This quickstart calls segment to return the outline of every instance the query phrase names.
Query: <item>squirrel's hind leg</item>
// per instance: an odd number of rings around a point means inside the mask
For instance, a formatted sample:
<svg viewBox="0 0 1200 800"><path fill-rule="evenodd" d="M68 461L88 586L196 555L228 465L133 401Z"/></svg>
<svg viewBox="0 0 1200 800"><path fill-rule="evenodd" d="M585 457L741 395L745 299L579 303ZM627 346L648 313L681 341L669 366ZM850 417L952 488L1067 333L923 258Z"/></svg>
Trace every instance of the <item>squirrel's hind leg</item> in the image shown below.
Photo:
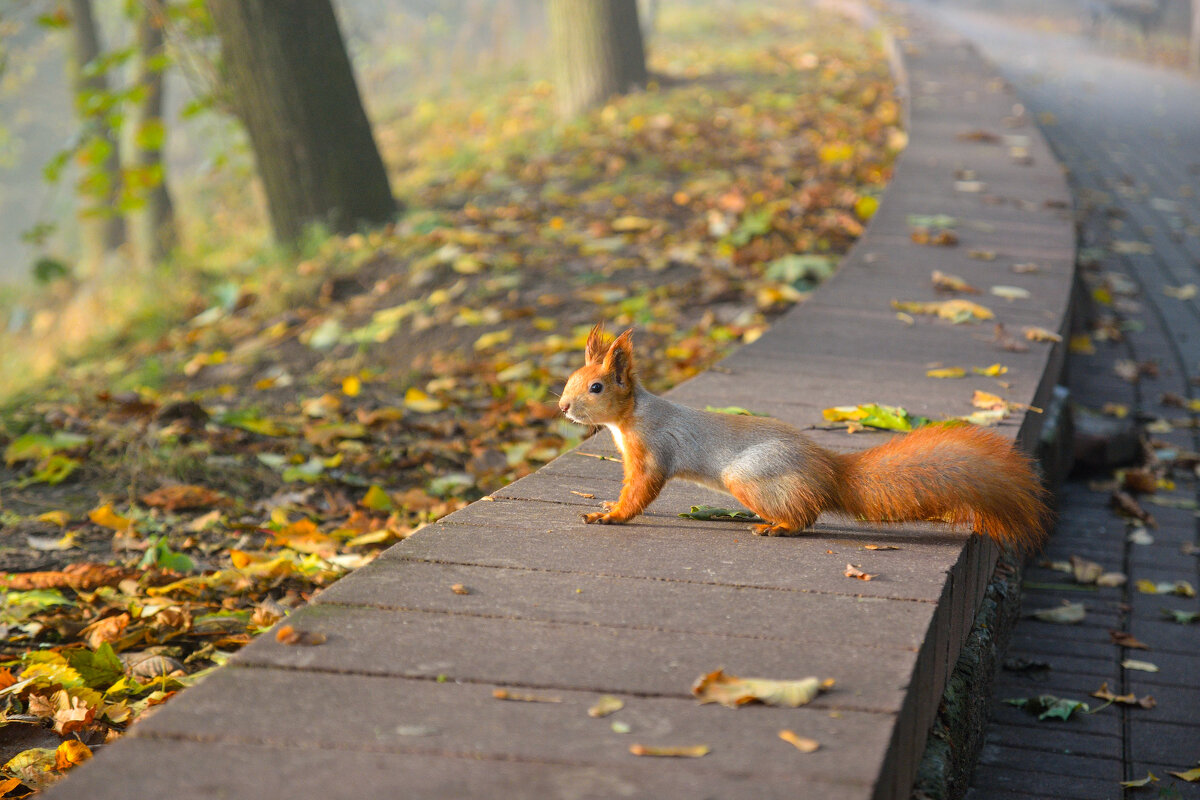
<svg viewBox="0 0 1200 800"><path fill-rule="evenodd" d="M798 497L804 497L811 492L798 480L776 479L760 481L740 481L730 478L726 483L726 487L734 497L765 520L766 524L756 525L749 529L758 535L775 536L795 535L812 526L819 515L820 509L816 502L797 501Z"/></svg>

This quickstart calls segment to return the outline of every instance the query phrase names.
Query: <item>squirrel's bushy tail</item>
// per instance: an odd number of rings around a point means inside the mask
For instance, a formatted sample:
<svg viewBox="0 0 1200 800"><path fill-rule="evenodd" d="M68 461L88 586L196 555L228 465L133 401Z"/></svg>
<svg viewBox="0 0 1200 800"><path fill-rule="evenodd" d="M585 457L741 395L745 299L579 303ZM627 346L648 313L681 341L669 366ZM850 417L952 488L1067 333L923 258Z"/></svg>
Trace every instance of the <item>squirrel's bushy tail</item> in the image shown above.
<svg viewBox="0 0 1200 800"><path fill-rule="evenodd" d="M841 512L873 522L940 521L969 526L975 531L1023 551L1034 550L1042 545L1050 515L1045 492L1030 460L1003 437L975 426L922 428L865 451L838 455L841 472L837 501Z"/></svg>

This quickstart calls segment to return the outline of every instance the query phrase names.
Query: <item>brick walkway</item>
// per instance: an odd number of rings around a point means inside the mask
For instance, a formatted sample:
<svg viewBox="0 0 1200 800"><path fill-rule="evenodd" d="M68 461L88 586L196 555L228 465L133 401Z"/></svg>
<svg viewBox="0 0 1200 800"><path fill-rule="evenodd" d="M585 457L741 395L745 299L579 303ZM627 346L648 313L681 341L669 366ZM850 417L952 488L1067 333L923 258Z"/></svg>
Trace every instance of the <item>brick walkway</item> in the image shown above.
<svg viewBox="0 0 1200 800"><path fill-rule="evenodd" d="M1134 589L1135 580L1197 582L1197 560L1180 549L1198 541L1195 510L1144 504L1158 520L1151 545L1129 542L1125 523L1107 507L1108 493L1091 491L1083 477L1065 485L1059 527L1044 558L1060 561L1077 554L1129 575L1129 586L1088 592L1034 588L1027 584L1069 584L1070 577L1041 567L1026 571L1025 609L1045 608L1066 600L1086 603L1089 617L1079 626L1063 627L1026 619L1015 631L1009 657L1050 663L1051 671L1035 673L1004 672L998 681L995 715L969 797L975 800L1007 800L1018 797L1091 799L1121 797L1117 781L1142 778L1151 770L1163 781L1127 796L1200 797L1200 784L1185 784L1166 773L1190 769L1200 760L1200 628L1167 622L1161 609L1200 610L1196 598L1154 596ZM1080 40L1005 27L989 17L954 13L947 18L995 61L1036 116L1044 113L1045 133L1069 169L1081 212L1083 256L1098 256L1089 285L1098 285L1104 273L1120 273L1138 287L1137 308L1124 308L1122 318L1134 324L1123 344L1100 344L1095 355L1071 355L1068 382L1075 402L1098 409L1106 403L1122 403L1149 419L1164 417L1187 421L1187 412L1159 402L1165 392L1191 399L1200 396L1200 296L1182 300L1163 291L1200 281L1200 80L1099 55ZM1105 681L1115 693L1153 694L1159 704L1151 710L1114 706L1080 720L1041 723L998 700L1044 692L1100 703L1087 695ZM1135 385L1114 375L1118 359L1156 362L1160 373ZM1155 447L1197 451L1195 427L1151 434ZM1109 630L1128 631L1152 649L1135 651L1112 645ZM1196 480L1185 478L1165 497L1195 502ZM1121 668L1127 657L1152 662L1161 669L1157 674ZM1147 242L1146 252L1114 252L1135 249L1118 242Z"/></svg>
<svg viewBox="0 0 1200 800"><path fill-rule="evenodd" d="M328 636L319 647L287 647L268 634L243 650L229 666L169 704L46 794L51 798L534 797L819 797L823 800L907 798L935 709L995 563L995 549L983 539L928 524L869 529L825 519L808 537L760 539L738 524L683 521L676 514L693 504L731 501L684 483L671 484L647 513L625 527L584 526L578 516L618 492L620 469L606 433L538 472L414 535L289 618L294 627ZM988 297L999 320L1018 335L1024 325L1063 329L1075 259L1066 185L1043 139L1025 127L1032 166L1011 157L1010 150L960 135L976 129L1001 130L1015 100L960 40L914 22L906 56L912 90L910 144L867 235L811 301L778 321L765 336L671 394L682 403L746 406L804 426L822 425L821 408L850 403L887 401L931 417L970 414L972 389L997 389L990 377L941 382L924 376L930 361L973 366L1004 360L1007 399L1044 406L1062 367L1064 346L1039 342L1023 353L998 352L990 326L957 326L926 318L902 325L889 301L936 299L929 270L940 269L981 285L1016 284L1032 296L1014 304ZM836 678L836 689L802 709L700 707L688 692L697 676L719 667L744 676ZM908 214L955 213L963 219L959 248L918 246L909 238ZM955 190L955 170L966 163L1011 202L996 204ZM648 759L629 754L631 745L710 745L712 753L700 759ZM880 443L883 435L815 430L812 438L839 450ZM1037 441L1044 419L1030 414L998 430L1027 444ZM626 707L610 719L591 719L585 711L602 693L620 696ZM820 751L803 755L777 737L782 728L820 740ZM559 702L503 702L492 697L496 688ZM867 583L842 576L847 561L880 577ZM1039 273L1015 274L1007 264L1029 261L1043 265ZM1000 252L995 262L968 257L971 250ZM868 542L891 542L895 551L863 549Z"/></svg>

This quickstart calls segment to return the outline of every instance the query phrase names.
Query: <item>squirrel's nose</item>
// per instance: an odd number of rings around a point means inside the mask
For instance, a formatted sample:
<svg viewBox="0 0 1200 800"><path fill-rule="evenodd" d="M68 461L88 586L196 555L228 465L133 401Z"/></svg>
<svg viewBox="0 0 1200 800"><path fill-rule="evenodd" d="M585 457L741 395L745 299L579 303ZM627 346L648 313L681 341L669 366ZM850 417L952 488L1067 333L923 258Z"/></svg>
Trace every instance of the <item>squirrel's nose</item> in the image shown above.
<svg viewBox="0 0 1200 800"><path fill-rule="evenodd" d="M560 409L564 414L568 413L571 406L571 402L567 400L563 400L558 404Z"/></svg>

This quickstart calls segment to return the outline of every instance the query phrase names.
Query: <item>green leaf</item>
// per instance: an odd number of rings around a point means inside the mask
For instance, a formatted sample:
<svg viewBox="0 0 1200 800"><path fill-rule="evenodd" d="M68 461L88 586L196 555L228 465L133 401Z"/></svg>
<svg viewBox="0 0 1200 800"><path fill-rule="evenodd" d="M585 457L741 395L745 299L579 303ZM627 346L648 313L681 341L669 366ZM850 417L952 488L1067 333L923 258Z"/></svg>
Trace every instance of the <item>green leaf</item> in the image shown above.
<svg viewBox="0 0 1200 800"><path fill-rule="evenodd" d="M60 451L70 450L87 443L88 437L63 431L57 431L51 435L37 434L27 434L16 439L5 449L4 458L8 465L30 460L43 460Z"/></svg>
<svg viewBox="0 0 1200 800"><path fill-rule="evenodd" d="M387 492L377 485L372 484L361 501L361 505L373 511L385 512L390 511L394 508L393 502Z"/></svg>
<svg viewBox="0 0 1200 800"><path fill-rule="evenodd" d="M940 228L944 229L953 228L957 225L957 219L953 216L942 214L926 215L910 214L907 218L909 227L924 228Z"/></svg>
<svg viewBox="0 0 1200 800"><path fill-rule="evenodd" d="M735 406L717 407L709 405L704 410L709 412L732 415L757 416L768 416L765 414L751 411L739 406Z"/></svg>
<svg viewBox="0 0 1200 800"><path fill-rule="evenodd" d="M1200 621L1200 612L1165 608L1161 610L1163 615L1171 621L1180 624L1190 624Z"/></svg>
<svg viewBox="0 0 1200 800"><path fill-rule="evenodd" d="M67 650L64 654L69 665L81 675L88 686L101 691L105 690L124 676L124 665L109 643L105 642L95 651L84 649Z"/></svg>
<svg viewBox="0 0 1200 800"><path fill-rule="evenodd" d="M57 485L62 482L73 473L82 463L77 459L56 453L41 461L33 473L16 484L21 488L38 483L44 483L50 485Z"/></svg>
<svg viewBox="0 0 1200 800"><path fill-rule="evenodd" d="M1045 694L1034 697L1026 698L1008 698L1002 702L1021 708L1037 716L1039 720L1054 719L1068 720L1077 710L1085 714L1090 710L1088 704L1078 701L1062 698L1049 694Z"/></svg>
<svg viewBox="0 0 1200 800"><path fill-rule="evenodd" d="M800 290L810 290L833 274L837 263L833 257L813 254L789 254L773 260L766 265L764 275L769 280L790 284Z"/></svg>
<svg viewBox="0 0 1200 800"><path fill-rule="evenodd" d="M42 256L35 261L31 270L34 278L38 283L47 284L59 279L69 277L72 272L66 263L58 259Z"/></svg>
<svg viewBox="0 0 1200 800"><path fill-rule="evenodd" d="M475 479L467 473L451 473L431 480L428 486L429 493L438 497L449 497L475 485Z"/></svg>
<svg viewBox="0 0 1200 800"><path fill-rule="evenodd" d="M729 509L703 505L692 506L690 511L678 514L679 517L707 521L725 519L757 521L761 521L760 517L752 512L741 510Z"/></svg>
<svg viewBox="0 0 1200 800"><path fill-rule="evenodd" d="M139 566L144 569L154 566L164 569L180 572L191 572L196 568L192 559L185 554L174 551L170 548L165 536L151 537L151 543L145 552Z"/></svg>

